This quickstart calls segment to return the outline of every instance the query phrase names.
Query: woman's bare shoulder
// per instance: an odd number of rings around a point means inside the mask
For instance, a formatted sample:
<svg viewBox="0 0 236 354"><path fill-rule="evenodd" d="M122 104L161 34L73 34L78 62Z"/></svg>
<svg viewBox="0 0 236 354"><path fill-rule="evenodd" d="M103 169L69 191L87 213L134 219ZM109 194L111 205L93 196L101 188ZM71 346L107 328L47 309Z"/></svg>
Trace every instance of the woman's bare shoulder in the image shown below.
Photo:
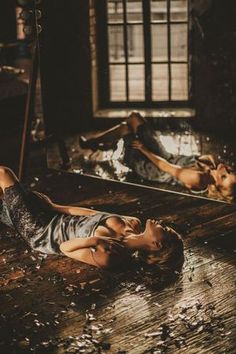
<svg viewBox="0 0 236 354"><path fill-rule="evenodd" d="M205 187L206 180L208 180L208 174L205 172L188 168L184 168L182 171L182 172L179 177L179 178L185 186L189 189L197 189Z"/></svg>
<svg viewBox="0 0 236 354"><path fill-rule="evenodd" d="M108 226L110 228L114 229L118 228L126 226L125 225L124 217L123 219L121 216L117 215L113 215L107 219L106 222L106 226Z"/></svg>
<svg viewBox="0 0 236 354"><path fill-rule="evenodd" d="M96 229L94 233L94 236L99 236L112 237L111 232L107 227L100 225L96 228Z"/></svg>

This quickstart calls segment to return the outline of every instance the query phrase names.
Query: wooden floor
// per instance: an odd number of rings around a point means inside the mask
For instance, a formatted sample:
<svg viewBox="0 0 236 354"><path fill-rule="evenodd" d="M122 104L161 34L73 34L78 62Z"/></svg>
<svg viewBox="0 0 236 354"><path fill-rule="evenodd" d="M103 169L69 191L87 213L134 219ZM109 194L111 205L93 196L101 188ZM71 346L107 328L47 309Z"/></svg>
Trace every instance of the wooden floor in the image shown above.
<svg viewBox="0 0 236 354"><path fill-rule="evenodd" d="M129 269L122 273L104 272L63 257L50 256L46 257L26 249L24 244L1 225L0 230L1 239L0 248L1 285L0 304L0 352L5 354L12 353L99 353L125 354L164 353L184 354L207 353L211 354L236 353L236 302L235 298L236 206L177 194L100 180L73 174L47 171L46 176L36 176L29 181L33 187L50 195L56 202L67 203L79 203L83 206L91 206L101 210L137 216L143 219L147 217L158 217L173 225L184 236L186 260L182 275L173 283L167 284L160 279L157 273L146 269Z"/></svg>

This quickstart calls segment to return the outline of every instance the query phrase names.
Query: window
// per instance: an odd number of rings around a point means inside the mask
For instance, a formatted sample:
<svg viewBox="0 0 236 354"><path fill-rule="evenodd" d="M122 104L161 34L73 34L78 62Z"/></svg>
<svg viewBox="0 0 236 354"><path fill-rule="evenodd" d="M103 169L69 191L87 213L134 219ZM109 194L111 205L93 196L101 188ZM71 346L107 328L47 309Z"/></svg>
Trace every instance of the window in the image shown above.
<svg viewBox="0 0 236 354"><path fill-rule="evenodd" d="M104 107L126 107L183 106L188 104L190 100L189 84L190 80L189 43L189 21L188 0L97 0L96 5L99 87L100 105Z"/></svg>

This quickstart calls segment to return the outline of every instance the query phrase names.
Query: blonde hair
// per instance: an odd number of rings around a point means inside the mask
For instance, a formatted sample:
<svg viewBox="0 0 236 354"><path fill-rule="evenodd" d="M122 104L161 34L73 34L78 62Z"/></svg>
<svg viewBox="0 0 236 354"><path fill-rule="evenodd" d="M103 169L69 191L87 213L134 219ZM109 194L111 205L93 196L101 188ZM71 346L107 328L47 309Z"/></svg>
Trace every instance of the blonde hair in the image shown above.
<svg viewBox="0 0 236 354"><path fill-rule="evenodd" d="M228 202L234 202L236 199L236 185L232 186L231 194L224 196L220 188L213 184L209 184L211 185L208 185L207 194L209 198L217 199Z"/></svg>
<svg viewBox="0 0 236 354"><path fill-rule="evenodd" d="M217 184L209 184L207 187L207 196L210 198L217 199L228 202L232 202L236 200L236 186L234 183L231 187L230 193L228 195L224 195L223 190L221 190L221 187L216 185ZM202 161L200 156L198 160L198 166L202 171L207 172L217 169L218 165L219 165L220 161L216 156L212 155L214 161L210 160L210 165L208 158L206 161Z"/></svg>
<svg viewBox="0 0 236 354"><path fill-rule="evenodd" d="M161 270L177 271L181 271L184 261L184 247L182 237L174 230L169 228L170 234L166 237L164 242L162 242L162 248L157 251L139 251L139 258L146 263L150 265L157 264Z"/></svg>

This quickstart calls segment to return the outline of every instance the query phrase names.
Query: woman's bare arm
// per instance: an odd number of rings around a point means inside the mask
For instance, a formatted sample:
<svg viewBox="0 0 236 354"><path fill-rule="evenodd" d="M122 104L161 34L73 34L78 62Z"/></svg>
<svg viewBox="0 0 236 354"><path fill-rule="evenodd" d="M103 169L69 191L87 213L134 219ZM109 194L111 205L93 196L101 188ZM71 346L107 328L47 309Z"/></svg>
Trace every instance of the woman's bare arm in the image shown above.
<svg viewBox="0 0 236 354"><path fill-rule="evenodd" d="M110 264L110 254L99 251L94 252L89 248L84 248L69 252L62 252L68 257L84 263L101 268L109 268Z"/></svg>
<svg viewBox="0 0 236 354"><path fill-rule="evenodd" d="M109 267L111 254L108 250L107 252L105 245L108 245L111 241L107 238L98 237L94 236L89 238L83 238L79 237L63 242L60 246L60 250L67 256L76 260L98 267L105 268Z"/></svg>
<svg viewBox="0 0 236 354"><path fill-rule="evenodd" d="M82 215L80 216L87 215L94 215L100 212L92 209L80 207L69 205L62 205L54 203L52 201L50 198L42 193L37 192L33 192L37 195L47 203L49 208L52 210L58 211L58 212L67 214L72 215Z"/></svg>
<svg viewBox="0 0 236 354"><path fill-rule="evenodd" d="M145 147L142 143L138 141L134 141L133 143L133 147L141 152L162 171L168 173L172 176L179 180L181 182L188 188L197 188L202 187L203 179L203 175L201 172L185 167L181 167L181 166L169 163L167 160L153 153Z"/></svg>
<svg viewBox="0 0 236 354"><path fill-rule="evenodd" d="M98 238L96 237L82 238L84 237L77 237L72 239L71 239L64 242L60 244L60 249L63 253L67 252L71 252L84 248L96 247L98 243Z"/></svg>
<svg viewBox="0 0 236 354"><path fill-rule="evenodd" d="M67 205L68 206L60 205L52 203L52 209L61 213L63 213L71 215L77 215L81 216L85 215L94 215L100 212L92 209L80 207Z"/></svg>

